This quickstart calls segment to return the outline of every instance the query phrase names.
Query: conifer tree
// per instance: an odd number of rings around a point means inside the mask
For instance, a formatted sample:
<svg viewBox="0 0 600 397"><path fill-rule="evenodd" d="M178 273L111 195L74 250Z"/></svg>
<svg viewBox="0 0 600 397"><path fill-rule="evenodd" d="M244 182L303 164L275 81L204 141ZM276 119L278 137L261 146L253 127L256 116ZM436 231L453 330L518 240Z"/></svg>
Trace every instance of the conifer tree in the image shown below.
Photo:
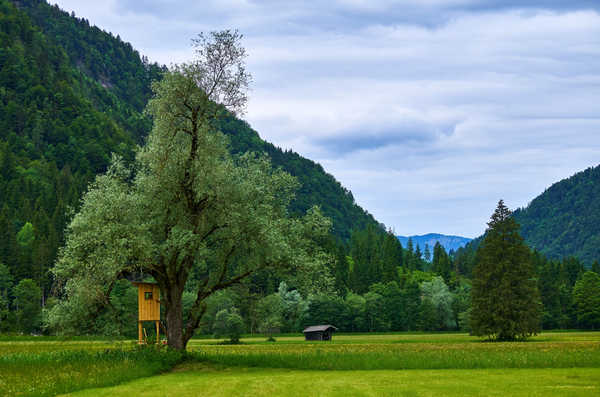
<svg viewBox="0 0 600 397"><path fill-rule="evenodd" d="M530 251L519 233L519 226L511 216L510 211L501 199L489 223L485 237L477 252L477 261L473 273L471 326L474 334L498 340L507 340L524 339L540 330L541 305Z"/></svg>
<svg viewBox="0 0 600 397"><path fill-rule="evenodd" d="M384 238L382 250L382 281L386 282L398 280L398 273L397 268L402 266L403 249L400 243L392 231L390 229L386 234Z"/></svg>
<svg viewBox="0 0 600 397"><path fill-rule="evenodd" d="M451 260L443 246L438 242L435 243L432 264L431 268L433 272L443 277L446 283L449 281L451 276L452 266Z"/></svg>
<svg viewBox="0 0 600 397"><path fill-rule="evenodd" d="M335 288L337 292L341 295L345 295L349 288L350 280L349 269L349 265L344 247L340 246L337 248L335 264L334 272L335 282Z"/></svg>
<svg viewBox="0 0 600 397"><path fill-rule="evenodd" d="M426 262L431 262L431 253L429 245L426 242L425 247L423 257Z"/></svg>

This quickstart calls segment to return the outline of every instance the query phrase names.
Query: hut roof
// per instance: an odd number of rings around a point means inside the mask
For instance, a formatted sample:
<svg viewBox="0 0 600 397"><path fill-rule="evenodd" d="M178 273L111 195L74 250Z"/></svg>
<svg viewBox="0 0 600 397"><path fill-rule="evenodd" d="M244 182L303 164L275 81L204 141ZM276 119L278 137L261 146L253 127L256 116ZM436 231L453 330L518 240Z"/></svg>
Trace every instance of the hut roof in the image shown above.
<svg viewBox="0 0 600 397"><path fill-rule="evenodd" d="M158 283L153 281L132 281L131 283L134 285L138 286L139 285L158 285Z"/></svg>
<svg viewBox="0 0 600 397"><path fill-rule="evenodd" d="M334 331L338 329L335 326L331 325L318 325L314 326L310 326L303 330L303 333L325 331L331 328L334 330Z"/></svg>

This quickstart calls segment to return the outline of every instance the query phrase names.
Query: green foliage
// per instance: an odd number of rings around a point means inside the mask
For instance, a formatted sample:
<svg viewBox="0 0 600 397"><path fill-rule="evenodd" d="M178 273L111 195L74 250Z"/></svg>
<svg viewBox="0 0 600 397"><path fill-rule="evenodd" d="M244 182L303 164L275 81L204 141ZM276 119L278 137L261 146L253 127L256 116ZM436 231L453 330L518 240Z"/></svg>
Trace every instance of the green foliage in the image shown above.
<svg viewBox="0 0 600 397"><path fill-rule="evenodd" d="M600 165L585 170L552 185L542 194L534 199L527 207L514 212L515 219L521 226L521 232L527 243L534 248L553 259L559 259L570 256L576 257L588 266L600 259L600 202L598 198L600 194Z"/></svg>
<svg viewBox="0 0 600 397"><path fill-rule="evenodd" d="M578 325L582 328L596 329L600 328L600 276L596 273L591 271L587 271L580 280L577 281L573 290L573 299L576 309Z"/></svg>
<svg viewBox="0 0 600 397"><path fill-rule="evenodd" d="M223 310L229 311L235 307L234 294L231 289L218 291L206 299L206 304L207 308L203 317L202 318L202 322L200 326L200 331L204 334L209 335L213 333L213 329L214 323L217 313ZM185 291L184 296L189 296L190 292ZM194 298L192 301L193 306L193 302Z"/></svg>
<svg viewBox="0 0 600 397"><path fill-rule="evenodd" d="M428 302L427 306L428 316L432 315L428 312L433 308L433 323L428 319L429 326L423 328L426 330L449 330L457 328L456 317L452 309L454 301L454 296L450 291L448 287L444 282L443 278L438 276L428 282L421 283L422 300Z"/></svg>
<svg viewBox="0 0 600 397"><path fill-rule="evenodd" d="M16 315L19 328L22 332L29 333L36 331L38 331L41 323L41 310L40 303L42 295L41 290L35 281L28 279L23 279L15 286L13 292L15 297L14 304L16 308Z"/></svg>
<svg viewBox="0 0 600 397"><path fill-rule="evenodd" d="M363 295L365 302L365 309L364 314L366 325L366 330L370 332L384 331L389 329L390 325L385 316L384 307L384 297L376 292L370 291Z"/></svg>
<svg viewBox="0 0 600 397"><path fill-rule="evenodd" d="M316 295L308 297L308 310L303 322L303 326L322 324L329 324L336 325L336 321L344 311L345 306L342 298L335 295Z"/></svg>
<svg viewBox="0 0 600 397"><path fill-rule="evenodd" d="M452 271L452 261L450 257L446 252L443 246L438 242L437 242L434 247L432 263L431 264L431 269L433 272L442 276L445 282L447 282L450 280Z"/></svg>
<svg viewBox="0 0 600 397"><path fill-rule="evenodd" d="M277 294L278 294L281 304L281 332L297 332L301 330L301 322L308 310L308 303L303 298L297 290L289 290L285 282L281 282L279 286Z"/></svg>
<svg viewBox="0 0 600 397"><path fill-rule="evenodd" d="M243 320L236 309L232 309L228 310L221 310L216 315L213 327L213 333L215 338L224 337L228 337L230 343L238 343L241 336L245 329Z"/></svg>
<svg viewBox="0 0 600 397"><path fill-rule="evenodd" d="M106 170L111 151L130 159L134 143L149 131L149 120L140 113L141 107L137 107L103 86L98 74L90 74L87 65L100 65L99 56L103 65L119 62L134 66L136 57L140 65L139 56L129 47L113 38L106 40L107 34L40 0L13 2L0 0L0 9L0 137L0 261L9 267L17 282L26 278L34 279L42 289L42 293L47 297L52 281L48 271L54 261L60 245L67 218L66 209L70 206L76 208L81 194L96 173ZM149 91L149 75L142 79L135 74L136 86ZM108 47L120 53L119 61L113 60ZM92 42L104 42L104 49L93 48ZM130 86L127 91L137 95L134 87ZM96 53L93 60L88 56ZM121 71L117 75L127 75Z"/></svg>
<svg viewBox="0 0 600 397"><path fill-rule="evenodd" d="M19 245L23 248L30 248L33 243L35 239L34 227L30 222L26 222L25 224L17 234L17 241Z"/></svg>
<svg viewBox="0 0 600 397"><path fill-rule="evenodd" d="M385 232L381 228L369 225L364 230L357 230L353 232L350 242L350 251L349 253L352 258L352 267L350 268L349 281L350 289L355 292L362 293L366 292L370 285L382 281L394 281L398 279L398 270L405 263L403 257L404 252L400 243L391 231Z"/></svg>
<svg viewBox="0 0 600 397"><path fill-rule="evenodd" d="M455 268L458 273L469 278L473 277L471 276L476 263L477 258L476 255L478 249L483 239L483 236L472 240L463 247L461 247L454 253L453 258Z"/></svg>
<svg viewBox="0 0 600 397"><path fill-rule="evenodd" d="M256 311L259 324L259 331L271 338L273 334L279 332L283 321L282 316L284 303L280 294L272 294L263 298L258 302Z"/></svg>
<svg viewBox="0 0 600 397"><path fill-rule="evenodd" d="M343 324L335 320L330 320L342 327L343 330L352 332L363 331L366 329L366 300L363 296L351 293L350 293L345 297L346 313Z"/></svg>
<svg viewBox="0 0 600 397"><path fill-rule="evenodd" d="M10 272L10 270L7 266L0 262L0 295L6 298L11 290L13 283L14 278Z"/></svg>
<svg viewBox="0 0 600 397"><path fill-rule="evenodd" d="M524 339L540 330L540 308L539 295L530 251L519 234L519 226L501 199L490 221L485 237L477 252L478 260L473 273L472 298L472 307L470 324L475 335L484 336L491 339L504 340Z"/></svg>
<svg viewBox="0 0 600 397"><path fill-rule="evenodd" d="M542 319L542 326L546 329L567 328L576 326L576 315L572 303L572 291L576 280L583 271L583 267L578 261L571 258L567 258L561 261L549 260L538 252L534 252L533 259L537 269L538 276L538 286L540 293L543 306Z"/></svg>
<svg viewBox="0 0 600 397"><path fill-rule="evenodd" d="M454 298L452 302L452 308L454 316L457 321L459 330L467 332L471 331L470 325L471 297L471 282L467 279L460 279L460 282L454 292Z"/></svg>

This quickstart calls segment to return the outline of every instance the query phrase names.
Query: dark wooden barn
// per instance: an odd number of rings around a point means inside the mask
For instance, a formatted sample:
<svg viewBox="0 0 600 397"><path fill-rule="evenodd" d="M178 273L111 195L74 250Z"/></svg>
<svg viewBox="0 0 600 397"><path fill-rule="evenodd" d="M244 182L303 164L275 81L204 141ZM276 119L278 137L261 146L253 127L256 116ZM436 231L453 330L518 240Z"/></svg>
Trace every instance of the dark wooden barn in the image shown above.
<svg viewBox="0 0 600 397"><path fill-rule="evenodd" d="M303 330L305 336L305 340L332 340L332 334L338 329L332 325L317 325L315 326L310 326Z"/></svg>

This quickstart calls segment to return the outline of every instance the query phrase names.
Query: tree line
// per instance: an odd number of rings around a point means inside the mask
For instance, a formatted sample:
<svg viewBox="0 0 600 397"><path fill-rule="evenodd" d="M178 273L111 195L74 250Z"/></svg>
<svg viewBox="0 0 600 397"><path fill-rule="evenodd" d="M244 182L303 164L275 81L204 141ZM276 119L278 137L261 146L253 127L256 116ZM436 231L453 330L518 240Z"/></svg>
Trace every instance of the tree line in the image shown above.
<svg viewBox="0 0 600 397"><path fill-rule="evenodd" d="M200 323L198 334L209 335L224 335L230 315L242 333L260 333L298 332L308 325L330 323L347 332L430 331L470 331L472 278L457 273L455 257L446 253L443 247L435 246L443 265L418 257L421 269L411 269L408 264L415 260L415 251L396 246L402 256L396 264L391 280L379 273L377 282L365 285L360 283L360 275L380 272L367 268L384 269L382 258L390 251L380 243L394 235L366 229L355 233L352 241L363 242L362 249L373 250L373 261L362 259L356 260L349 253L358 251L349 244L337 246L335 258L318 277L325 278L317 288L305 274L284 274L269 272L258 272L246 282L219 293L207 300L207 309ZM529 254L535 271L541 306L540 329L597 329L600 325L600 266L596 263L588 271L577 259L551 260L534 251ZM15 284L7 266L0 266L0 324L2 332L52 332L43 328L40 288L34 280L24 279ZM110 297L110 305L92 321L82 323L75 333L134 337L136 333L137 305L137 290L128 280L124 279L116 283ZM186 289L183 294L184 318L192 306L195 295L191 289ZM450 262L450 277L446 280L443 275L447 266ZM56 303L51 297L46 304L46 310ZM376 236L370 247L365 241Z"/></svg>

